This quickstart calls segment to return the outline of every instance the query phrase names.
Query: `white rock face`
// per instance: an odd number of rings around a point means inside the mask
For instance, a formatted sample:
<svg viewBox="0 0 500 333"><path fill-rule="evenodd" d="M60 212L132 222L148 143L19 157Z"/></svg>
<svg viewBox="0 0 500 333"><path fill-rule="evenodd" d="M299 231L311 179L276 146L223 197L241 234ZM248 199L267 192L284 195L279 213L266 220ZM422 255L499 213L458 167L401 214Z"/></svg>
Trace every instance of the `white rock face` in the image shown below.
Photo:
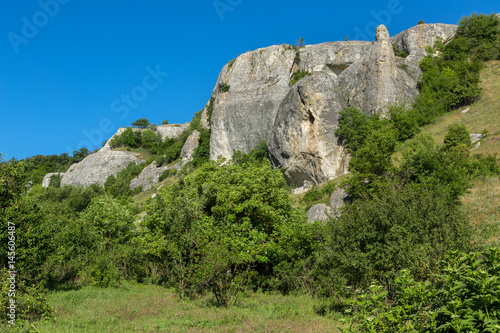
<svg viewBox="0 0 500 333"><path fill-rule="evenodd" d="M184 123L186 124L173 124L157 126L157 131L162 135L162 139L164 142L166 138L177 138L181 135L183 131L189 127L189 123Z"/></svg>
<svg viewBox="0 0 500 333"><path fill-rule="evenodd" d="M295 56L295 50L287 49L283 46L277 45L246 53L238 57L232 65L227 64L220 74L212 96L214 100L214 107L211 119L210 159L216 159L220 155L228 159L232 157L234 150L238 150L247 153L261 141L266 139L273 125L279 105L288 92L291 72ZM224 91L229 85L229 91Z"/></svg>
<svg viewBox="0 0 500 333"><path fill-rule="evenodd" d="M64 175L61 181L61 186L65 185L80 186L86 187L95 183L103 186L105 182L110 175L116 176L118 172L127 166L131 162L138 164L143 161L137 158L136 153L121 151L112 151L109 146L105 146L97 152L88 156L80 162L72 165Z"/></svg>
<svg viewBox="0 0 500 333"><path fill-rule="evenodd" d="M289 185L306 190L311 184L320 184L337 177L347 172L348 162L348 157L343 147L339 145L335 134L338 124L339 113L346 105L337 86L330 75L322 73L317 73L304 78L294 85L281 104L272 130L267 141L269 155L273 166L282 169Z"/></svg>
<svg viewBox="0 0 500 333"><path fill-rule="evenodd" d="M42 187L46 188L49 187L50 184L50 180L52 176L56 175L60 175L64 176L64 173L49 173L45 175L42 182Z"/></svg>
<svg viewBox="0 0 500 333"><path fill-rule="evenodd" d="M195 130L194 130L190 136L187 139L182 149L180 157L181 157L184 162L186 162L190 160L192 160L194 152L198 146L201 133L199 131Z"/></svg>
<svg viewBox="0 0 500 333"><path fill-rule="evenodd" d="M411 103L418 94L417 83L413 77L403 69L398 67L387 28L381 24L376 30L376 41L368 54L362 60L358 61L346 69L338 78L338 84L346 97L350 106L355 106L361 109L364 113L385 115L387 111L387 105L399 102L404 102Z"/></svg>
<svg viewBox="0 0 500 333"><path fill-rule="evenodd" d="M307 70L309 73L320 72L331 74L335 77L341 74L348 66L361 59L368 53L371 47L372 43L363 41L341 41L337 42L331 42L314 45L309 45L300 49L300 61L299 66L300 70Z"/></svg>
<svg viewBox="0 0 500 333"><path fill-rule="evenodd" d="M391 38L390 42L395 44L398 49L404 51L410 55L405 59L418 63L426 56L426 50L427 46L433 46L436 40L436 37L439 36L444 44L450 40L456 35L457 25L447 24L420 24L402 32Z"/></svg>
<svg viewBox="0 0 500 333"><path fill-rule="evenodd" d="M166 166L158 167L155 161L145 168L144 168L140 175L132 180L130 186L131 190L142 186L142 191L145 191L151 187L159 183L159 178L166 170L173 169L180 170L180 165L178 164L171 166Z"/></svg>

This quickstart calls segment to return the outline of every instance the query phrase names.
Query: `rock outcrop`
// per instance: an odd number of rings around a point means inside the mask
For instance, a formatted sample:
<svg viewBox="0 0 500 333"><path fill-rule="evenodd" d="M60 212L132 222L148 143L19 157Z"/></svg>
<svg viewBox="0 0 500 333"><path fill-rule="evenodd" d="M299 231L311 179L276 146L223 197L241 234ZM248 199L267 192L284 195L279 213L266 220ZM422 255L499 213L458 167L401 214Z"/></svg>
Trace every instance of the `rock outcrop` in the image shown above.
<svg viewBox="0 0 500 333"><path fill-rule="evenodd" d="M157 126L157 131L162 135L162 139L164 142L166 138L177 138L181 135L183 131L189 127L190 123L186 123L184 124L173 124Z"/></svg>
<svg viewBox="0 0 500 333"><path fill-rule="evenodd" d="M173 169L180 170L182 165L176 164L172 166L164 166L158 167L155 161L148 166L144 168L138 177L132 179L130 186L131 189L134 189L138 187L142 187L142 191L145 191L151 187L159 183L159 177L167 170Z"/></svg>
<svg viewBox="0 0 500 333"><path fill-rule="evenodd" d="M396 59L387 29L384 25L380 25L376 30L376 42L366 56L349 67L339 76L338 83L342 90L348 100L349 105L359 107L364 113L371 114L376 113L381 115L385 115L389 104L405 101L411 103L418 94L417 83L405 70L397 66Z"/></svg>
<svg viewBox="0 0 500 333"><path fill-rule="evenodd" d="M190 136L187 139L182 149L180 157L181 157L184 162L186 162L192 160L194 152L198 146L201 133L199 131L195 130L194 130Z"/></svg>
<svg viewBox="0 0 500 333"><path fill-rule="evenodd" d="M361 59L368 53L372 45L372 42L358 41L340 41L338 42L331 42L314 45L307 45L299 50L299 54L300 58L299 67L301 70L305 70L310 73L321 72L334 75L335 77L341 74L348 66Z"/></svg>
<svg viewBox="0 0 500 333"><path fill-rule="evenodd" d="M269 156L274 167L284 169L288 184L296 188L306 188L312 184L322 183L341 175L347 172L348 160L346 151L337 143L336 131L338 123L339 113L346 105L332 77L323 73L317 73L304 78L294 85L281 104L273 127L267 141Z"/></svg>
<svg viewBox="0 0 500 333"><path fill-rule="evenodd" d="M418 63L426 56L426 48L429 46L433 46L436 40L436 37L440 37L443 43L447 42L456 35L457 25L447 24L420 24L402 32L391 38L390 41L395 44L396 48L409 54L406 60Z"/></svg>
<svg viewBox="0 0 500 333"><path fill-rule="evenodd" d="M286 45L272 46L243 54L223 68L212 94L213 108L210 124L211 129L210 158L215 159L220 155L229 159L236 149L247 153L263 140L267 138L270 157L274 166L285 169L285 175L289 184L295 187L305 189L312 184L319 184L346 172L347 158L335 135L339 111L346 106L356 106L365 113L385 115L389 104L406 102L411 103L418 94L417 83L421 72L419 65L423 50L434 43L436 34L446 41L455 35L456 25L420 25L391 38L385 26L378 26L376 33L376 42L345 41L306 46L297 49ZM310 75L290 88L289 81L297 70L307 71ZM406 59L395 56L392 43L411 55ZM202 113L204 124L208 126L207 105Z"/></svg>
<svg viewBox="0 0 500 333"><path fill-rule="evenodd" d="M308 222L312 223L313 222L326 222L332 215L332 211L330 207L324 204L317 204L309 209L307 213L308 218Z"/></svg>
<svg viewBox="0 0 500 333"><path fill-rule="evenodd" d="M64 173L49 173L45 175L42 182L42 187L46 188L49 187L51 178L55 175L64 176Z"/></svg>
<svg viewBox="0 0 500 333"><path fill-rule="evenodd" d="M211 128L210 159L216 159L220 155L228 159L232 157L234 151L238 150L247 153L261 142L266 139L273 125L279 106L289 90L289 82L295 55L295 51L284 46L278 45L261 49L241 55L233 62L225 66L220 74L212 96L214 100L214 106L210 124Z"/></svg>
<svg viewBox="0 0 500 333"><path fill-rule="evenodd" d="M330 198L330 206L334 215L347 203L351 202L351 199L345 189L341 188L333 192Z"/></svg>
<svg viewBox="0 0 500 333"><path fill-rule="evenodd" d="M114 136L119 135L126 129L121 127L106 144L97 152L88 156L80 162L72 165L64 175L61 181L61 186L65 185L80 186L86 187L95 184L103 185L110 175L116 176L118 172L127 166L131 162L138 164L145 161L138 158L138 154L133 152L112 150L108 143ZM184 124L175 124L158 126L157 131L162 135L163 141L167 138L178 138L184 130L189 127L189 123ZM147 179L155 179L154 172L151 177L146 171L140 181L136 181L139 186L143 186L147 183ZM139 129L133 129L138 131Z"/></svg>
<svg viewBox="0 0 500 333"><path fill-rule="evenodd" d="M78 163L73 164L64 175L61 181L61 185L81 186L86 187L95 183L103 186L105 182L110 175L116 176L119 171L126 167L129 163L133 162L137 164L141 162L136 153L124 151L114 151L109 147L105 146L97 152L86 157L85 159Z"/></svg>

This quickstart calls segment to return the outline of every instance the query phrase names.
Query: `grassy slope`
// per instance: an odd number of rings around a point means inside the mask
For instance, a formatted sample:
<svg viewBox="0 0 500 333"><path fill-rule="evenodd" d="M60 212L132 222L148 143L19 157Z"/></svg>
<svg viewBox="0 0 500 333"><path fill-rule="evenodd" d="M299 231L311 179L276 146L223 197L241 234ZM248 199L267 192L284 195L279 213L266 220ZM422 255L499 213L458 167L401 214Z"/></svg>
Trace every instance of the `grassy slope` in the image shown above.
<svg viewBox="0 0 500 333"><path fill-rule="evenodd" d="M486 138L482 139L479 147L472 148L471 154L497 154L500 158L500 61L493 61L487 63L481 74L481 81L482 93L480 99L472 105L467 113L461 113L462 109L443 116L434 124L424 127L423 131L431 134L435 139L441 145L449 126L454 123L464 124L471 133L480 133L487 132ZM476 242L499 243L500 231L500 180L497 176L492 178L476 180L469 193L462 198L465 210L469 216L476 231Z"/></svg>
<svg viewBox="0 0 500 333"><path fill-rule="evenodd" d="M229 309L214 306L208 296L198 300L181 300L171 291L158 286L125 284L122 288L112 289L102 289L87 287L77 291L61 292L49 294L49 301L54 306L56 321L33 323L42 332L219 332L338 332L338 322L333 319L316 314L323 306L322 301L308 296L290 296L255 294L247 298L243 298L239 304Z"/></svg>

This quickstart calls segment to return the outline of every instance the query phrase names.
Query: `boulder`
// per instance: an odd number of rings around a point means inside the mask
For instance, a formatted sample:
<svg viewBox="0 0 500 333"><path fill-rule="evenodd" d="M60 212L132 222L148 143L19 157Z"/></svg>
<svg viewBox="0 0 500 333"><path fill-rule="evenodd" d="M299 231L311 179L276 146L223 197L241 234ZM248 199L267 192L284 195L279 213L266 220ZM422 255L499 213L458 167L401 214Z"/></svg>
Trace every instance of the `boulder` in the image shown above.
<svg viewBox="0 0 500 333"><path fill-rule="evenodd" d="M182 149L180 157L181 157L183 161L187 161L192 160L194 152L198 146L201 133L199 131L195 130L194 130L190 136L187 139Z"/></svg>
<svg viewBox="0 0 500 333"><path fill-rule="evenodd" d="M449 24L420 24L402 32L391 38L390 42L395 44L396 48L409 54L406 59L414 62L418 64L426 55L426 48L429 46L433 46L438 35L444 43L448 42L450 40L456 35L457 25Z"/></svg>
<svg viewBox="0 0 500 333"><path fill-rule="evenodd" d="M55 175L59 175L64 176L64 173L49 173L45 175L42 182L42 187L46 188L49 187L50 183L50 181L51 177Z"/></svg>
<svg viewBox="0 0 500 333"><path fill-rule="evenodd" d="M477 133L473 133L475 134L470 134L471 142L473 144L479 141L485 137L485 135Z"/></svg>
<svg viewBox="0 0 500 333"><path fill-rule="evenodd" d="M334 215L338 212L338 210L342 208L345 204L351 202L351 199L345 189L341 188L333 192L330 198L330 206Z"/></svg>
<svg viewBox="0 0 500 333"><path fill-rule="evenodd" d="M294 63L295 51L282 45L276 45L240 55L235 61L225 65L219 76L212 95L214 102L213 111L210 124L211 128L210 153L210 159L216 159L220 156L230 159L235 149L247 153L259 143L267 138L274 123L279 106L289 90L289 83L292 67Z"/></svg>
<svg viewBox="0 0 500 333"><path fill-rule="evenodd" d="M332 211L330 207L324 204L317 204L310 208L307 213L308 218L308 222L312 223L313 222L326 222L332 215Z"/></svg>
<svg viewBox="0 0 500 333"><path fill-rule="evenodd" d="M280 106L271 132L267 141L267 145L270 159L273 166L285 170L284 174L287 181L292 187L306 190L309 185L323 183L347 172L348 160L347 153L339 143L335 133L338 125L339 112L346 106L339 89L330 75L322 73L317 73L303 78L292 87Z"/></svg>
<svg viewBox="0 0 500 333"><path fill-rule="evenodd" d="M344 95L347 99L349 105L358 107L364 112L368 114L375 114L385 115L387 110L387 105L395 103L406 102L411 103L418 94L417 83L413 77L402 68L398 67L390 39L388 30L384 25L380 25L376 30L376 41L368 54L362 59L357 61L340 74L338 80L338 84Z"/></svg>
<svg viewBox="0 0 500 333"><path fill-rule="evenodd" d="M172 166L164 166L158 167L155 161L148 166L144 168L138 177L132 179L130 186L131 189L134 189L138 187L142 187L142 191L145 191L151 187L159 183L159 178L166 170L175 169L179 171L181 167L179 163Z"/></svg>

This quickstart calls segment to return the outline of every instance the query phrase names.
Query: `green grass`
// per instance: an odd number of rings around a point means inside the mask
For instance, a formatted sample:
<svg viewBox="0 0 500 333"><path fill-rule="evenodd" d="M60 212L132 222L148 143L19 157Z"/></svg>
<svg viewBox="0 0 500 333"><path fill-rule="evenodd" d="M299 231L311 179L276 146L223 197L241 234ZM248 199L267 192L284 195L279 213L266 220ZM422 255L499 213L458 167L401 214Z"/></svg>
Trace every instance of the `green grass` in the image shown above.
<svg viewBox="0 0 500 333"><path fill-rule="evenodd" d="M455 123L464 124L470 133L477 133L488 132L486 138L482 139L479 147L473 147L470 154L480 154L484 155L497 154L500 158L500 61L491 61L486 63L480 74L482 92L479 100L470 106L470 110L466 113L461 112L464 108L440 117L434 124L426 126L422 130L432 135L438 144L442 144L449 126ZM463 206L475 230L474 241L479 244L500 244L500 179L495 177L476 180L469 192L462 199Z"/></svg>
<svg viewBox="0 0 500 333"><path fill-rule="evenodd" d="M435 139L438 144L442 144L449 126L455 123L464 124L470 133L482 133L484 130L488 132L487 137L481 140L481 144L478 148L474 148L471 152L482 154L491 154L500 153L500 61L490 61L485 64L485 68L481 72L480 77L481 81L479 85L482 89L480 99L470 106L470 110L466 113L462 113L465 107L441 117L434 123L423 128L423 131L431 134Z"/></svg>
<svg viewBox="0 0 500 333"><path fill-rule="evenodd" d="M339 323L334 319L319 315L320 309L324 308L324 301L307 296L293 296L271 295L260 293L252 293L243 297L239 304L230 308L215 307L211 296L206 296L197 300L180 300L173 291L158 286L148 285L126 284L122 287L115 289L103 289L88 287L76 291L58 292L48 294L49 303L55 308L55 320L51 322L34 322L39 332L148 332L338 332Z"/></svg>
<svg viewBox="0 0 500 333"><path fill-rule="evenodd" d="M491 177L476 180L470 191L462 198L462 202L464 209L468 216L474 229L474 242L479 245L500 245L500 179L497 177Z"/></svg>

